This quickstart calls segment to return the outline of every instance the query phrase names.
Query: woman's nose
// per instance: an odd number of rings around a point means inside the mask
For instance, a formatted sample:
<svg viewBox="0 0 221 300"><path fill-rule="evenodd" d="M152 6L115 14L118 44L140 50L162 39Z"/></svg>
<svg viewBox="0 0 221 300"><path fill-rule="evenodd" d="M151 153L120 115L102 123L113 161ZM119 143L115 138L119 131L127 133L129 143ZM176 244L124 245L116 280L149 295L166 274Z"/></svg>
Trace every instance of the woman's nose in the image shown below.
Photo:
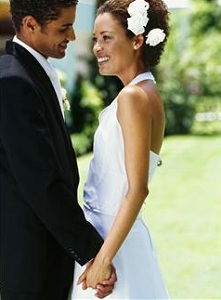
<svg viewBox="0 0 221 300"><path fill-rule="evenodd" d="M102 48L102 47L97 41L94 45L93 50L95 52L97 52L101 50Z"/></svg>

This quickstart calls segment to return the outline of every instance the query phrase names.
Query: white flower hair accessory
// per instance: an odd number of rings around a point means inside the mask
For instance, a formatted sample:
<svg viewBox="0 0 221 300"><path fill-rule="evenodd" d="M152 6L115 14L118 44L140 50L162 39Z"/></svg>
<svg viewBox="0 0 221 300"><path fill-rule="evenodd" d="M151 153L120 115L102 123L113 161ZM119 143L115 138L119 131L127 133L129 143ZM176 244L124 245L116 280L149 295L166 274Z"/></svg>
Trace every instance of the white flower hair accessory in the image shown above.
<svg viewBox="0 0 221 300"><path fill-rule="evenodd" d="M147 37L146 42L146 44L149 44L151 46L155 46L162 42L165 39L166 35L162 29L156 28L150 31L146 37Z"/></svg>
<svg viewBox="0 0 221 300"><path fill-rule="evenodd" d="M62 95L62 102L64 111L70 111L71 107L69 102L67 98L67 90L65 88L61 87Z"/></svg>
<svg viewBox="0 0 221 300"><path fill-rule="evenodd" d="M145 32L145 28L149 21L148 15L149 3L144 0L133 0L128 7L128 13L130 16L127 20L128 26L128 30L132 31L136 36ZM146 44L148 44L151 46L155 46L162 42L164 40L166 36L163 30L159 28L154 28L148 33L146 41Z"/></svg>
<svg viewBox="0 0 221 300"><path fill-rule="evenodd" d="M128 12L130 16L131 17L127 18L128 25L128 29L134 33L136 35L138 35L144 33L145 29L145 27L147 24L149 20L147 13L147 12L149 8L149 4L144 0L136 0L131 3L130 4L128 8Z"/></svg>

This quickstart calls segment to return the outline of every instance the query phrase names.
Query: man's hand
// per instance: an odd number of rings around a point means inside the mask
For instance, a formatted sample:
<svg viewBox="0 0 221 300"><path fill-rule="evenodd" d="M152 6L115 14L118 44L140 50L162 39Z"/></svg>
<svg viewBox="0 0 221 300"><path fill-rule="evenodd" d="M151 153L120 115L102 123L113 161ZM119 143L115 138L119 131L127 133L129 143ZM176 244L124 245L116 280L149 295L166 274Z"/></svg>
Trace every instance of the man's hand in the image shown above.
<svg viewBox="0 0 221 300"><path fill-rule="evenodd" d="M96 288L97 290L95 296L102 299L103 298L107 296L112 293L112 292L114 288L115 283L117 280L116 271L114 267L113 266L113 271L110 278L109 279L102 282L102 284L98 284Z"/></svg>

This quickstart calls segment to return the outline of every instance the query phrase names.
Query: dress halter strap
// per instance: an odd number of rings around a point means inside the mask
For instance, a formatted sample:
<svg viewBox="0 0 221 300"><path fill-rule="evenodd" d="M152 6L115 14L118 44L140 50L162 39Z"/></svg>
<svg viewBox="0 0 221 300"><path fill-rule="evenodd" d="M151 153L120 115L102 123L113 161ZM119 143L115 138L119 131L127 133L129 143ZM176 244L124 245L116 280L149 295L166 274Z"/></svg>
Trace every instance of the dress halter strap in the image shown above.
<svg viewBox="0 0 221 300"><path fill-rule="evenodd" d="M128 84L133 85L134 85L144 80L148 80L147 79L155 81L153 82L156 83L155 79L151 72L144 72L146 73L142 73L138 75Z"/></svg>

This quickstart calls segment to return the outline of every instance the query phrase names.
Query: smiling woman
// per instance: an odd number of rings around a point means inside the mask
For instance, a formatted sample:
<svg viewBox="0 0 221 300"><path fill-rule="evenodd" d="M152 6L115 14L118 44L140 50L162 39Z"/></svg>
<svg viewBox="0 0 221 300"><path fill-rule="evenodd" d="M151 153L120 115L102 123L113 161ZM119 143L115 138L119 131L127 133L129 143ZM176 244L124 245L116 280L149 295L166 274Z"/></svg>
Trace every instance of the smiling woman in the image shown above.
<svg viewBox="0 0 221 300"><path fill-rule="evenodd" d="M94 53L98 60L99 72L103 75L117 75L122 78L124 71L128 72L128 68L133 65L134 61L134 51L131 45L132 41L128 39L125 35L125 30L119 25L118 21L113 19L112 14L102 14L97 17L95 22L94 39L94 45L93 49ZM127 55L123 54L127 53Z"/></svg>
<svg viewBox="0 0 221 300"><path fill-rule="evenodd" d="M142 219L142 206L149 193L148 185L156 170L160 159L159 155L163 141L165 122L163 106L150 68L158 64L169 33L168 26L168 11L163 1L159 0L107 0L98 10L93 32L93 51L96 56L100 74L107 76L115 75L122 81L124 87L110 105L103 110L99 118L99 125L95 134L94 145L94 151L84 189L84 210L86 218L91 222L105 240L97 256L85 269L76 263L74 275L73 291L69 298L74 299L95 299L99 289L99 283L110 277L112 262L116 269L118 279L114 290L108 299L165 299L169 298L160 270L151 238L149 232ZM135 25L131 22L131 18L137 20ZM83 291L77 283L83 283Z"/></svg>

